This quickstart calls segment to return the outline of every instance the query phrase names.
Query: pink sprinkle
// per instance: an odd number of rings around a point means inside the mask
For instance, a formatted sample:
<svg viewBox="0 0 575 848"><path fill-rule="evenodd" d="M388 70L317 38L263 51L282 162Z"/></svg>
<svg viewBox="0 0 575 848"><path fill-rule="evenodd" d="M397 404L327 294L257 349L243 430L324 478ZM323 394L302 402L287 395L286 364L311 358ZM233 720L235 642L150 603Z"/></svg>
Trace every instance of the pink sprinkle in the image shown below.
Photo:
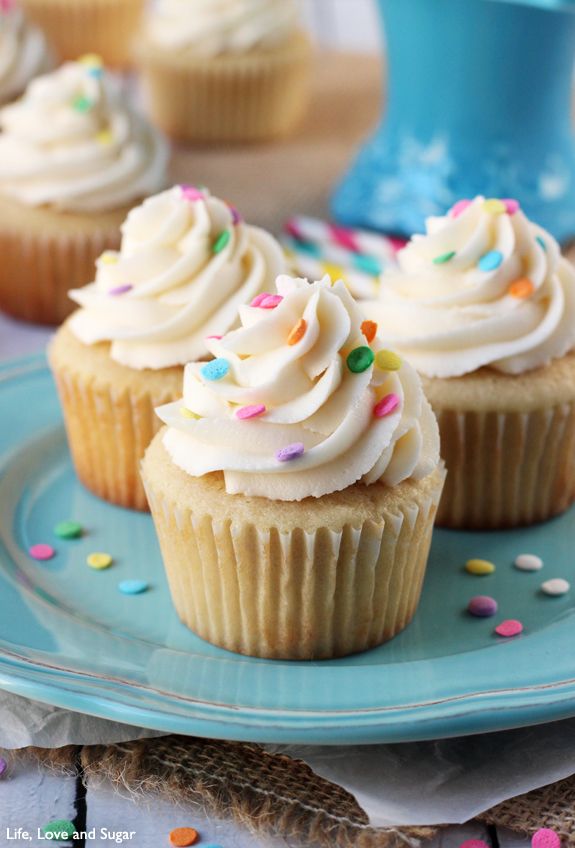
<svg viewBox="0 0 575 848"><path fill-rule="evenodd" d="M264 292L254 297L250 304L251 307L259 307L263 300L271 296L269 292Z"/></svg>
<svg viewBox="0 0 575 848"><path fill-rule="evenodd" d="M511 216L515 214L519 210L520 206L519 201L512 199L506 198L501 200L506 209L507 214Z"/></svg>
<svg viewBox="0 0 575 848"><path fill-rule="evenodd" d="M129 284L124 284L108 290L108 295L115 296L121 295L126 293L133 289L133 285Z"/></svg>
<svg viewBox="0 0 575 848"><path fill-rule="evenodd" d="M40 543L31 546L28 552L31 557L40 561L50 560L56 553L54 548L48 544Z"/></svg>
<svg viewBox="0 0 575 848"><path fill-rule="evenodd" d="M480 839L468 839L460 844L459 848L489 848L486 842Z"/></svg>
<svg viewBox="0 0 575 848"><path fill-rule="evenodd" d="M400 399L398 395L394 393L390 393L382 398L374 407L373 411L375 416L378 418L382 418L388 415L398 407L400 403Z"/></svg>
<svg viewBox="0 0 575 848"><path fill-rule="evenodd" d="M329 227L332 238L336 243L353 252L360 252L360 250L354 235L351 231L339 226L331 224Z"/></svg>
<svg viewBox="0 0 575 848"><path fill-rule="evenodd" d="M245 420L253 418L260 416L266 412L266 406L262 404L256 404L252 405L247 405L241 408L236 411L236 416L238 419Z"/></svg>
<svg viewBox="0 0 575 848"><path fill-rule="evenodd" d="M0 10L4 13L9 13L14 7L14 0L0 0Z"/></svg>
<svg viewBox="0 0 575 848"><path fill-rule="evenodd" d="M286 224L284 228L287 234L298 240L304 240L304 238L296 223L294 219L289 219Z"/></svg>
<svg viewBox="0 0 575 848"><path fill-rule="evenodd" d="M449 215L453 218L457 218L470 206L472 201L468 199L462 199L455 204L451 209Z"/></svg>
<svg viewBox="0 0 575 848"><path fill-rule="evenodd" d="M224 337L221 335L208 335L210 336L206 336L206 340L214 339L215 340L220 340Z"/></svg>
<svg viewBox="0 0 575 848"><path fill-rule="evenodd" d="M191 185L180 185L182 196L185 200L192 202L203 200L205 199L205 195L197 188Z"/></svg>
<svg viewBox="0 0 575 848"><path fill-rule="evenodd" d="M495 633L500 636L505 637L512 637L520 634L523 630L523 624L518 620L510 619L502 622L495 627Z"/></svg>
<svg viewBox="0 0 575 848"><path fill-rule="evenodd" d="M259 308L266 309L274 309L280 304L283 299L282 295L267 295L258 304Z"/></svg>
<svg viewBox="0 0 575 848"><path fill-rule="evenodd" d="M388 239L391 246L394 252L397 253L405 247L408 242L408 240L404 238L394 237L389 237Z"/></svg>
<svg viewBox="0 0 575 848"><path fill-rule="evenodd" d="M535 832L532 838L531 843L532 848L560 848L561 842L559 835L554 830L547 828L541 828Z"/></svg>

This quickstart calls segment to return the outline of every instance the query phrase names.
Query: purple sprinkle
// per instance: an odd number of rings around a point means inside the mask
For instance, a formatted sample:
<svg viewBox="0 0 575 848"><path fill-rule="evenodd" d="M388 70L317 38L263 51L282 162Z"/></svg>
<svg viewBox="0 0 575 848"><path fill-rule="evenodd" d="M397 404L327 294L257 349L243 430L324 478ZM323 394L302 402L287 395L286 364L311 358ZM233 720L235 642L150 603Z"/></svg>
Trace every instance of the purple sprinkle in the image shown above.
<svg viewBox="0 0 575 848"><path fill-rule="evenodd" d="M0 776L1 776L6 772L8 765L7 761L4 758L0 757Z"/></svg>
<svg viewBox="0 0 575 848"><path fill-rule="evenodd" d="M240 223L242 219L236 207L231 204L228 204L232 217L232 223L234 226L239 224Z"/></svg>
<svg viewBox="0 0 575 848"><path fill-rule="evenodd" d="M133 284L124 284L109 290L108 294L112 296L116 296L124 294L133 289Z"/></svg>
<svg viewBox="0 0 575 848"><path fill-rule="evenodd" d="M296 442L278 450L275 455L278 462L285 462L293 460L299 457L303 454L305 449L303 443L299 442Z"/></svg>
<svg viewBox="0 0 575 848"><path fill-rule="evenodd" d="M180 185L181 192L184 199L190 202L194 202L198 201L205 200L205 196L197 187L190 185Z"/></svg>
<svg viewBox="0 0 575 848"><path fill-rule="evenodd" d="M497 613L498 607L496 600L489 596L478 595L472 598L469 603L467 609L471 615L479 617L489 617L494 615Z"/></svg>

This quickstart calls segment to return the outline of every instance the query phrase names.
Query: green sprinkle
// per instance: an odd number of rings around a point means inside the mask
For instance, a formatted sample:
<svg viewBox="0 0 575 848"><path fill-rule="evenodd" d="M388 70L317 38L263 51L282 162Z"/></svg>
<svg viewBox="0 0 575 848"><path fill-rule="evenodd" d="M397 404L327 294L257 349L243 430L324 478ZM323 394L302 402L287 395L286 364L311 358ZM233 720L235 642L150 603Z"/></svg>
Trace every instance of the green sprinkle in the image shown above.
<svg viewBox="0 0 575 848"><path fill-rule="evenodd" d="M347 357L347 365L350 371L354 373L361 373L368 369L372 364L374 360L374 354L370 347L365 346L361 346L352 350Z"/></svg>
<svg viewBox="0 0 575 848"><path fill-rule="evenodd" d="M438 265L445 264L451 260L456 255L456 251L449 251L444 253L433 258L432 263Z"/></svg>
<svg viewBox="0 0 575 848"><path fill-rule="evenodd" d="M541 247L545 252L547 251L547 247L545 242L543 238L540 235L536 236L536 240Z"/></svg>
<svg viewBox="0 0 575 848"><path fill-rule="evenodd" d="M217 254L221 252L226 246L229 242L231 237L231 231L228 229L221 232L214 242L212 248L213 254Z"/></svg>
<svg viewBox="0 0 575 848"><path fill-rule="evenodd" d="M76 831L73 823L68 820L55 820L41 827L43 834L51 840L58 841L68 841L73 837Z"/></svg>
<svg viewBox="0 0 575 848"><path fill-rule="evenodd" d="M78 95L73 101L72 106L75 111L82 113L88 112L92 107L92 101L83 95Z"/></svg>
<svg viewBox="0 0 575 848"><path fill-rule="evenodd" d="M64 539L75 539L81 537L83 530L82 525L74 521L67 520L58 523L54 528L54 534L58 537Z"/></svg>

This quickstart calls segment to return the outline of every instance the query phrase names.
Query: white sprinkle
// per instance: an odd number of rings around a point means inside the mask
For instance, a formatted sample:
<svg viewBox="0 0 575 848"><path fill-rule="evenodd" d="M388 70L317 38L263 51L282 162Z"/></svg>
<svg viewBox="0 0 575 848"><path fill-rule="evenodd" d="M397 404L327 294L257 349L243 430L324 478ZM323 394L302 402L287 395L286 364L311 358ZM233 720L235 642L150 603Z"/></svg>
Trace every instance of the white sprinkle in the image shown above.
<svg viewBox="0 0 575 848"><path fill-rule="evenodd" d="M562 595L568 592L570 588L570 584L567 580L560 578L555 578L543 582L540 589L546 594L553 596L557 596Z"/></svg>
<svg viewBox="0 0 575 848"><path fill-rule="evenodd" d="M514 564L519 570L528 571L539 571L543 566L543 562L541 558L534 554L521 554L515 559Z"/></svg>

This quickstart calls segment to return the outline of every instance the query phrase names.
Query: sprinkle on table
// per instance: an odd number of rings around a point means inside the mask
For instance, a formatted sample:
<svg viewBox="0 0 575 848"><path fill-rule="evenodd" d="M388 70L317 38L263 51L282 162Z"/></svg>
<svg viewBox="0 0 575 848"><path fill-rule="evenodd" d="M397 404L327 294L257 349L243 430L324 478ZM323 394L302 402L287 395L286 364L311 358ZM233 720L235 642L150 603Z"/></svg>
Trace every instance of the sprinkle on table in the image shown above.
<svg viewBox="0 0 575 848"><path fill-rule="evenodd" d="M486 575L493 573L496 569L495 565L491 562L480 558L473 558L466 561L465 570L470 574L479 576Z"/></svg>
<svg viewBox="0 0 575 848"><path fill-rule="evenodd" d="M300 442L295 442L284 447L276 451L275 457L278 462L288 462L296 459L303 455L305 450L304 444Z"/></svg>
<svg viewBox="0 0 575 848"><path fill-rule="evenodd" d="M0 758L0 776L4 775L8 767L8 764L5 758L1 757Z"/></svg>
<svg viewBox="0 0 575 848"><path fill-rule="evenodd" d="M116 296L120 296L127 293L133 289L133 284L123 284L108 290L108 295L116 297Z"/></svg>
<svg viewBox="0 0 575 848"><path fill-rule="evenodd" d="M196 843L199 837L198 833L194 828L188 827L180 827L172 830L169 835L170 843L175 848L188 848Z"/></svg>
<svg viewBox="0 0 575 848"><path fill-rule="evenodd" d="M385 371L396 371L400 369L402 364L402 358L396 353L389 350L381 349L375 356L375 364L378 369Z"/></svg>
<svg viewBox="0 0 575 848"><path fill-rule="evenodd" d="M228 360L220 357L204 364L200 369L200 373L203 378L208 381L217 381L224 378L229 372L230 368L230 364Z"/></svg>
<svg viewBox="0 0 575 848"><path fill-rule="evenodd" d="M458 217L471 205L472 201L468 199L462 199L455 203L451 209L449 213L450 217L454 218L454 219Z"/></svg>
<svg viewBox="0 0 575 848"><path fill-rule="evenodd" d="M377 323L371 320L364 320L361 325L361 331L369 345L375 337L377 333L378 325Z"/></svg>
<svg viewBox="0 0 575 848"><path fill-rule="evenodd" d="M56 551L51 545L44 543L39 543L31 546L28 551L29 555L34 559L40 561L46 561L52 559L55 555Z"/></svg>
<svg viewBox="0 0 575 848"><path fill-rule="evenodd" d="M527 277L521 277L509 285L508 292L511 296L520 299L527 299L534 293L535 287L532 281Z"/></svg>
<svg viewBox="0 0 575 848"><path fill-rule="evenodd" d="M432 259L432 263L436 265L440 265L445 264L453 259L456 255L456 251L447 251L437 256Z"/></svg>
<svg viewBox="0 0 575 848"><path fill-rule="evenodd" d="M373 412L376 418L383 418L390 414L397 409L400 403L400 399L398 395L394 393L389 393L379 400L377 404L374 405Z"/></svg>
<svg viewBox="0 0 575 848"><path fill-rule="evenodd" d="M238 409L235 414L237 419L243 420L247 420L261 416L266 413L266 406L263 404L253 404L244 406Z"/></svg>
<svg viewBox="0 0 575 848"><path fill-rule="evenodd" d="M305 319L301 318L294 326L290 332L287 338L287 342L288 346L293 346L299 342L304 336L306 332L307 328L307 323Z"/></svg>
<svg viewBox="0 0 575 848"><path fill-rule="evenodd" d="M459 848L490 848L484 840L478 839L469 839L462 842L459 846Z"/></svg>
<svg viewBox="0 0 575 848"><path fill-rule="evenodd" d="M194 202L201 201L205 200L205 196L201 190L196 187L192 185L182 184L180 187L181 194L184 199L190 202Z"/></svg>
<svg viewBox="0 0 575 848"><path fill-rule="evenodd" d="M66 841L72 838L75 832L76 832L74 823L69 820L53 820L41 828L42 832L49 840L57 841Z"/></svg>
<svg viewBox="0 0 575 848"><path fill-rule="evenodd" d="M483 207L484 211L490 214L495 215L505 214L508 211L503 201L495 198L491 198L484 201Z"/></svg>
<svg viewBox="0 0 575 848"><path fill-rule="evenodd" d="M532 848L560 848L561 842L559 835L553 830L549 828L540 828L532 835L531 844Z"/></svg>
<svg viewBox="0 0 575 848"><path fill-rule="evenodd" d="M570 583L566 580L562 578L553 578L542 582L541 589L544 594L551 596L561 596L567 593L570 589Z"/></svg>
<svg viewBox="0 0 575 848"><path fill-rule="evenodd" d="M485 272L493 271L500 267L503 261L503 254L497 250L492 250L482 255L478 262L478 269Z"/></svg>
<svg viewBox="0 0 575 848"><path fill-rule="evenodd" d="M138 579L128 579L121 581L118 585L118 589L122 594L131 595L135 595L145 593L149 588L149 583L146 581Z"/></svg>
<svg viewBox="0 0 575 848"><path fill-rule="evenodd" d="M518 635L523 632L524 626L519 620L513 619L507 619L496 626L494 631L497 635L505 638L509 638Z"/></svg>
<svg viewBox="0 0 575 848"><path fill-rule="evenodd" d="M541 570L543 566L543 560L537 555L528 553L524 553L517 556L514 562L515 567L520 570L529 572Z"/></svg>
<svg viewBox="0 0 575 848"><path fill-rule="evenodd" d="M89 567L95 570L103 570L109 568L113 562L113 558L109 553L103 552L94 552L87 555L86 562Z"/></svg>
<svg viewBox="0 0 575 848"><path fill-rule="evenodd" d="M468 603L467 610L470 614L476 617L490 617L496 614L498 609L497 601L493 598L485 595L479 595L472 598Z"/></svg>
<svg viewBox="0 0 575 848"><path fill-rule="evenodd" d="M364 346L360 346L353 349L348 355L346 359L346 363L349 370L353 373L361 373L367 370L374 362L375 356L371 348Z"/></svg>
<svg viewBox="0 0 575 848"><path fill-rule="evenodd" d="M54 534L58 537L67 540L76 539L82 536L83 532L83 526L78 522L70 520L64 520L56 524L54 528Z"/></svg>
<svg viewBox="0 0 575 848"><path fill-rule="evenodd" d="M214 242L212 246L212 253L216 255L223 251L230 241L231 237L231 231L227 229L221 232L217 237Z"/></svg>
<svg viewBox="0 0 575 848"><path fill-rule="evenodd" d="M539 235L535 237L537 242L543 250L545 252L547 251L547 247L545 242L542 236Z"/></svg>

